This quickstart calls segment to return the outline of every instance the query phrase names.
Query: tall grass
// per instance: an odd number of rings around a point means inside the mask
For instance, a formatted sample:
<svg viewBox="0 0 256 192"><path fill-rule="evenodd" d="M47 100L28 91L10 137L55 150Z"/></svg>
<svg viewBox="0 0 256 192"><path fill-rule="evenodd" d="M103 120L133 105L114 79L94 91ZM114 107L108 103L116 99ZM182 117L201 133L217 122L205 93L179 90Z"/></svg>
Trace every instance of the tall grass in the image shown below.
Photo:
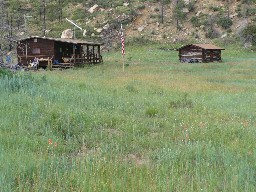
<svg viewBox="0 0 256 192"><path fill-rule="evenodd" d="M251 53L240 52L248 58L244 62L232 51L227 50L224 55L225 63L194 64L181 64L177 62L177 52L162 50L158 44L139 47L127 47L125 72L122 72L122 61L119 52L110 52L104 56L105 64L72 70L58 71L22 72L13 74L1 71L0 80L0 131L0 191L254 191L256 186L256 161L255 140L256 113L255 92L256 67L252 60L256 57Z"/></svg>

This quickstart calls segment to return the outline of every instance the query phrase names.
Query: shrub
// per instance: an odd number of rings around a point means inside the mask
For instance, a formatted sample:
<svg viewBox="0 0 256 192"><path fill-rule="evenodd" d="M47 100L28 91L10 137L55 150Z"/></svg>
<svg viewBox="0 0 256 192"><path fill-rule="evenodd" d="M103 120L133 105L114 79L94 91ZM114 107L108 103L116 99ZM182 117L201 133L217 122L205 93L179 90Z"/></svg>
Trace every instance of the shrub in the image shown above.
<svg viewBox="0 0 256 192"><path fill-rule="evenodd" d="M164 5L165 4L167 4L171 3L171 0L163 0Z"/></svg>
<svg viewBox="0 0 256 192"><path fill-rule="evenodd" d="M256 45L256 25L250 25L248 26L243 30L241 34L243 38L247 41L249 41L247 40L251 41L252 45Z"/></svg>
<svg viewBox="0 0 256 192"><path fill-rule="evenodd" d="M199 18L195 16L193 16L190 20L190 21L194 27L199 27L201 25L200 22Z"/></svg>
<svg viewBox="0 0 256 192"><path fill-rule="evenodd" d="M221 7L215 6L210 6L209 9L215 12L220 11L221 11Z"/></svg>
<svg viewBox="0 0 256 192"><path fill-rule="evenodd" d="M72 19L75 20L84 19L85 17L85 11L82 9L78 9L74 11L73 14Z"/></svg>
<svg viewBox="0 0 256 192"><path fill-rule="evenodd" d="M195 10L195 6L196 2L195 0L191 1L190 1L188 5L188 10L191 12Z"/></svg>
<svg viewBox="0 0 256 192"><path fill-rule="evenodd" d="M254 8L248 8L247 12L247 16L252 16L256 14L256 9Z"/></svg>
<svg viewBox="0 0 256 192"><path fill-rule="evenodd" d="M218 38L220 35L218 31L217 32L214 28L210 28L206 30L206 38L215 39L213 38Z"/></svg>
<svg viewBox="0 0 256 192"><path fill-rule="evenodd" d="M154 10L155 12L159 12L160 11L159 8L155 8Z"/></svg>
<svg viewBox="0 0 256 192"><path fill-rule="evenodd" d="M217 20L217 24L219 25L224 29L229 29L232 25L233 23L231 19L227 17L221 17Z"/></svg>
<svg viewBox="0 0 256 192"><path fill-rule="evenodd" d="M141 5L137 7L138 10L142 10L145 9L145 5Z"/></svg>

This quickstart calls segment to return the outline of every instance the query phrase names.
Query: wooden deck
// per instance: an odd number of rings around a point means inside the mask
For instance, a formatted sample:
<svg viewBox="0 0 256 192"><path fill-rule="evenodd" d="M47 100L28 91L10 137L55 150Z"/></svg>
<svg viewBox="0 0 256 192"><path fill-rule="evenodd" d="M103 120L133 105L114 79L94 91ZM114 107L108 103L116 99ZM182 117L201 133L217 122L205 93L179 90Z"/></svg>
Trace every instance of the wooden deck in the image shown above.
<svg viewBox="0 0 256 192"><path fill-rule="evenodd" d="M74 63L61 63L57 64L52 64L51 67L53 69L66 69L73 68L74 67Z"/></svg>

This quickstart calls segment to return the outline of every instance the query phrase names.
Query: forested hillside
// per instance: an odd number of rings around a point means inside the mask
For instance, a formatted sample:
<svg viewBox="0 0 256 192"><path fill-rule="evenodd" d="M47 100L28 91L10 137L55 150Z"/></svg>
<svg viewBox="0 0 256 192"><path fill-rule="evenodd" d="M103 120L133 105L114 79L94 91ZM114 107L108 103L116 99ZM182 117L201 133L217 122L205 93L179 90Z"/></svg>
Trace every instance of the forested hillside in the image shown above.
<svg viewBox="0 0 256 192"><path fill-rule="evenodd" d="M76 29L75 33L76 38L87 39L94 39L104 42L109 48L114 47L118 39L118 33L121 22L124 27L127 40L132 41L142 42L150 40L170 43L188 41L204 42L214 39L222 39L226 42L230 43L239 42L248 46L254 45L256 28L254 23L256 19L256 0L161 0L116 0L112 1L98 0L0 0L1 9L0 14L1 19L0 24L0 35L2 47L10 47L10 42L18 38L34 35L53 37L61 37L62 31L69 29L73 30L73 25L64 18L72 20L82 27L83 30Z"/></svg>

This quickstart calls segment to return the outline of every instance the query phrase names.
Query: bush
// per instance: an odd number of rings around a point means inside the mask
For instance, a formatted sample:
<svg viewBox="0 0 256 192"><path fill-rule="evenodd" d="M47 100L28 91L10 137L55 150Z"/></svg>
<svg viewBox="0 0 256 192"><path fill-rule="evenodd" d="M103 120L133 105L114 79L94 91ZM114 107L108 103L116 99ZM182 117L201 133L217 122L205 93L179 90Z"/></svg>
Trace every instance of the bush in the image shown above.
<svg viewBox="0 0 256 192"><path fill-rule="evenodd" d="M199 18L195 16L193 16L190 20L190 21L194 27L199 27L201 25L200 22Z"/></svg>
<svg viewBox="0 0 256 192"><path fill-rule="evenodd" d="M221 17L217 20L217 24L219 25L224 29L229 29L232 25L233 23L231 19L227 17Z"/></svg>
<svg viewBox="0 0 256 192"><path fill-rule="evenodd" d="M241 34L242 36L245 40L246 41L251 41L252 45L254 45L255 47L256 43L256 25L250 25L248 26L243 30Z"/></svg>
<svg viewBox="0 0 256 192"><path fill-rule="evenodd" d="M209 9L215 12L220 11L221 11L221 7L215 6L210 6Z"/></svg>
<svg viewBox="0 0 256 192"><path fill-rule="evenodd" d="M188 9L191 13L192 12L196 9L195 8L196 1L194 0L195 1L190 1L188 5Z"/></svg>
<svg viewBox="0 0 256 192"><path fill-rule="evenodd" d="M220 34L215 30L213 29L208 29L206 32L206 38L214 39L215 38L219 37Z"/></svg>
<svg viewBox="0 0 256 192"><path fill-rule="evenodd" d="M139 10L142 10L146 8L145 5L140 5L136 8Z"/></svg>
<svg viewBox="0 0 256 192"><path fill-rule="evenodd" d="M86 16L85 15L85 11L82 9L78 9L74 11L73 14L72 18L73 20L77 20L81 19L81 20L85 18Z"/></svg>
<svg viewBox="0 0 256 192"><path fill-rule="evenodd" d="M256 14L256 9L254 8L249 8L247 11L248 16L252 16Z"/></svg>

